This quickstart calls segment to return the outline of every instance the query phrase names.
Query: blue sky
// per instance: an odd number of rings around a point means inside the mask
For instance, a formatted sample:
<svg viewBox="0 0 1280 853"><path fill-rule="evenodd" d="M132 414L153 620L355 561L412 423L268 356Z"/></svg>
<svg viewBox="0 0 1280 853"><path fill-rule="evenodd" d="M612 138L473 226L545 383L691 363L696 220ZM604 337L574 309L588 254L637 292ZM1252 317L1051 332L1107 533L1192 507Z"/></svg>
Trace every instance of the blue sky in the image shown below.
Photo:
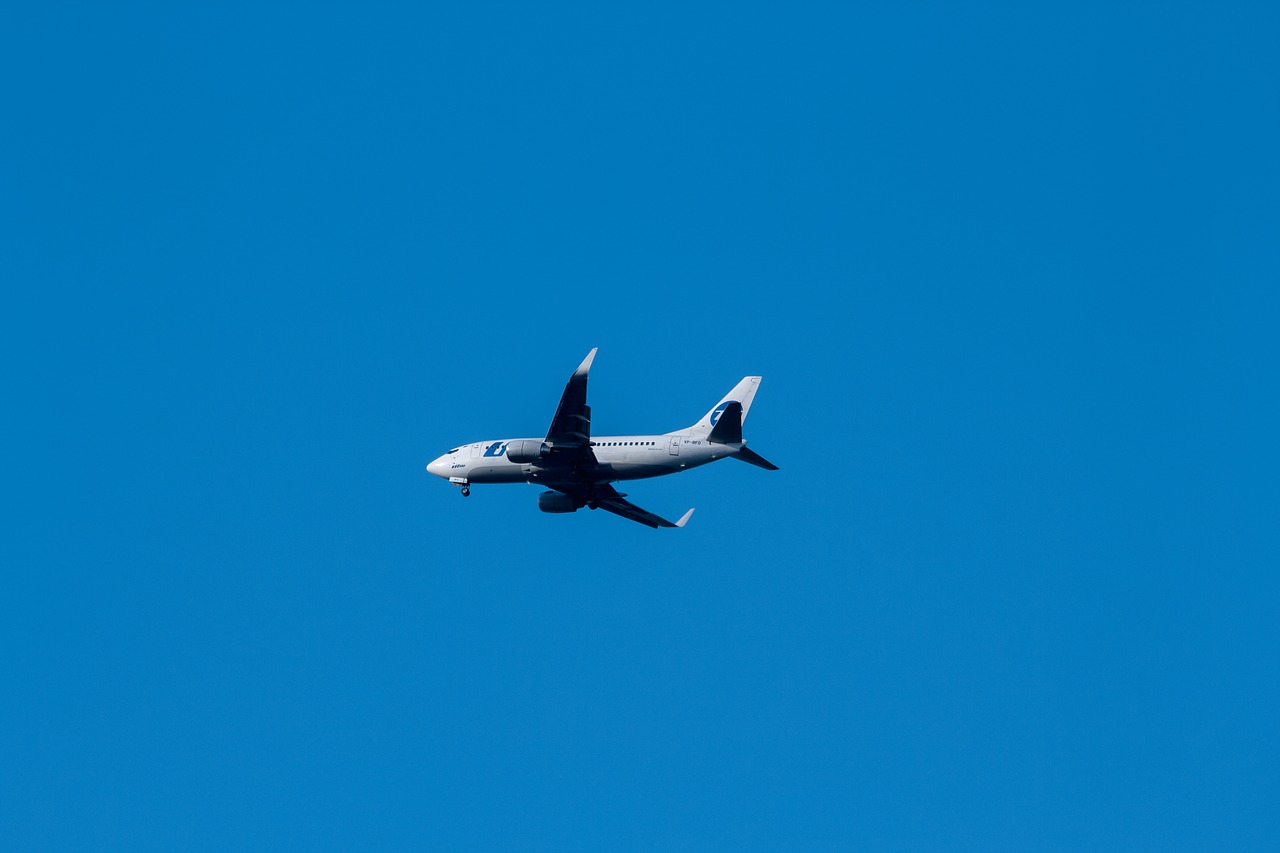
<svg viewBox="0 0 1280 853"><path fill-rule="evenodd" d="M247 4L227 6L29 4L3 13L0 215L7 436L0 641L0 847L9 850L441 849L598 850L1273 850L1280 844L1276 336L1280 271L1280 16L1274 6L947 4L457 7ZM778 473L729 462L626 489L640 505L669 517L699 507L684 531L652 531L606 514L541 515L533 486L479 487L466 502L422 466L459 442L544 432L568 372L596 345L589 398L598 432L665 431L692 423L745 373L765 376L745 433Z"/></svg>

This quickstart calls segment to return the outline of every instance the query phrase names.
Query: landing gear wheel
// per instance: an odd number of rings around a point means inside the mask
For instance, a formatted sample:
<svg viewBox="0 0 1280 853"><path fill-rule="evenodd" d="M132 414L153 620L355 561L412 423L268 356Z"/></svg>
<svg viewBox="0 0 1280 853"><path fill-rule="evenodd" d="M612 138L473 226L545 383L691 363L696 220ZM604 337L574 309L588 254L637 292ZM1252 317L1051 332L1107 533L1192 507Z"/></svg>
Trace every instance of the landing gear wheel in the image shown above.
<svg viewBox="0 0 1280 853"><path fill-rule="evenodd" d="M461 488L461 493L463 497L467 497L471 494L469 487L465 486Z"/></svg>

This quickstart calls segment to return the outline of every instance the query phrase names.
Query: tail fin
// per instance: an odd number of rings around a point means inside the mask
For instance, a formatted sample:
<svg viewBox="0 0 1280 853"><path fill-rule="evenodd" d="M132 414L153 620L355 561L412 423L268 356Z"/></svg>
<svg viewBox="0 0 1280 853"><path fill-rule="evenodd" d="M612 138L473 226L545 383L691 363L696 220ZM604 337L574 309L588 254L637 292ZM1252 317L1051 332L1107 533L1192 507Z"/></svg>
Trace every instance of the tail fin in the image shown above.
<svg viewBox="0 0 1280 853"><path fill-rule="evenodd" d="M742 379L723 399L696 424L691 429L691 435L695 437L707 437L719 421L722 415L730 403L739 403L741 407L741 418L744 422L762 377L758 376L747 376Z"/></svg>

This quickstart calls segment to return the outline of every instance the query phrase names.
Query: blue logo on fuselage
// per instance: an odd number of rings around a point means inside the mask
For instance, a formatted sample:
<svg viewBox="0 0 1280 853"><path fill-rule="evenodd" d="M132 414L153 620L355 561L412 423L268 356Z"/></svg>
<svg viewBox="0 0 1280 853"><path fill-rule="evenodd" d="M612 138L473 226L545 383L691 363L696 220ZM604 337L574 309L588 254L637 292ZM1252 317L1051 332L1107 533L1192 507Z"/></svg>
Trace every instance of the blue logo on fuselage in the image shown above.
<svg viewBox="0 0 1280 853"><path fill-rule="evenodd" d="M723 413L731 403L736 402L737 401L727 401L720 404L712 413L710 417L711 426L715 426Z"/></svg>
<svg viewBox="0 0 1280 853"><path fill-rule="evenodd" d="M499 441L491 444L484 450L483 457L500 457L504 455L507 447L507 443Z"/></svg>

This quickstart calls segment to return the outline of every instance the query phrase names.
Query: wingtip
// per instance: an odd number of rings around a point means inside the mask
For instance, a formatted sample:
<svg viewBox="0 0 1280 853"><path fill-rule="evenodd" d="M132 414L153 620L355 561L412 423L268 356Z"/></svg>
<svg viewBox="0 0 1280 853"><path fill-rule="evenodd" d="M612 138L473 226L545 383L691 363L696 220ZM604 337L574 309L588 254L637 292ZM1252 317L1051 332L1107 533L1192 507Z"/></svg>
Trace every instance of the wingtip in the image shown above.
<svg viewBox="0 0 1280 853"><path fill-rule="evenodd" d="M598 347L593 347L589 352L586 357L575 372L575 375L585 375L589 370L598 350Z"/></svg>
<svg viewBox="0 0 1280 853"><path fill-rule="evenodd" d="M691 507L674 525L676 528L680 528L684 527L696 509Z"/></svg>

